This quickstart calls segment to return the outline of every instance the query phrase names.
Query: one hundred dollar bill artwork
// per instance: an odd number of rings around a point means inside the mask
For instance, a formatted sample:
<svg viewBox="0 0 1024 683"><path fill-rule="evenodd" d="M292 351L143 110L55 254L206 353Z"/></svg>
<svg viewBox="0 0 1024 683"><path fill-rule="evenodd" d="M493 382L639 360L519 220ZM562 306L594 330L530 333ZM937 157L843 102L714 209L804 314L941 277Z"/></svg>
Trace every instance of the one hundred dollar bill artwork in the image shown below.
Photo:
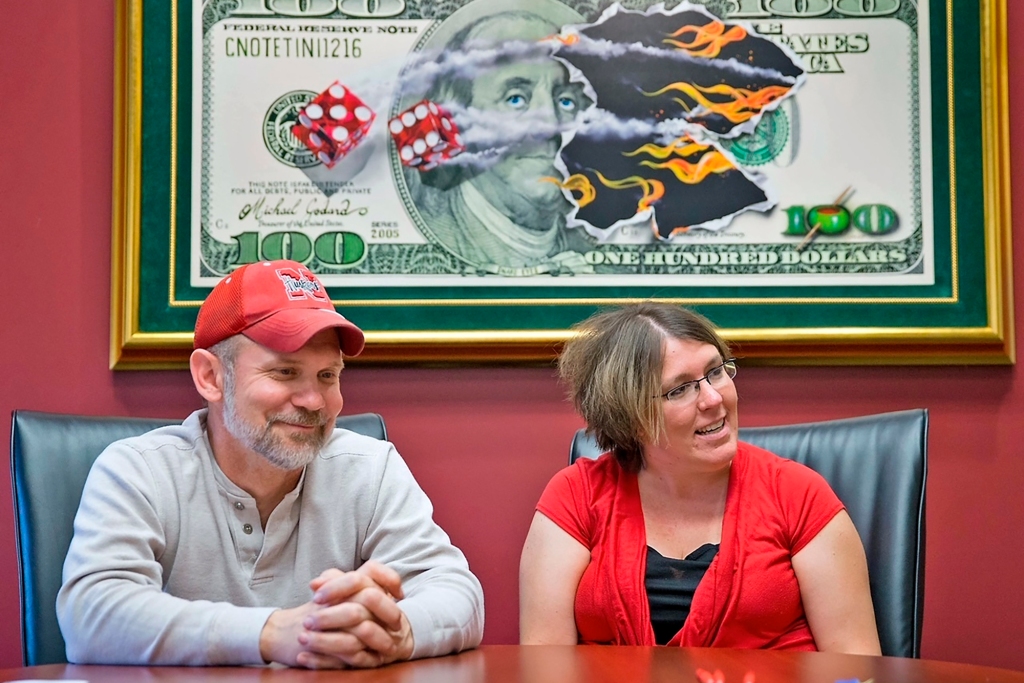
<svg viewBox="0 0 1024 683"><path fill-rule="evenodd" d="M193 5L191 285L205 288L239 265L266 257L299 259L333 287L648 286L652 287L929 285L935 283L929 5L911 0L687 0L667 4L629 0L208 0Z"/></svg>

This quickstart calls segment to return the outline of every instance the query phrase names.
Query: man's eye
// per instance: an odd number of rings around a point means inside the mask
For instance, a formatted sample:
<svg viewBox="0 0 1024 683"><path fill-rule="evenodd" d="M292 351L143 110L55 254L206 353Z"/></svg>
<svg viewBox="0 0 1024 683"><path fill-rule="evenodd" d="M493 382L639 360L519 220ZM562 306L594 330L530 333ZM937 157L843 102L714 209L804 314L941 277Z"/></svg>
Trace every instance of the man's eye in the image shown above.
<svg viewBox="0 0 1024 683"><path fill-rule="evenodd" d="M559 109L563 111L570 112L574 112L577 107L577 102L573 98L566 96L561 96L557 101Z"/></svg>
<svg viewBox="0 0 1024 683"><path fill-rule="evenodd" d="M525 97L519 93L514 93L507 96L505 99L506 104L515 109L520 109L526 106L528 103Z"/></svg>
<svg viewBox="0 0 1024 683"><path fill-rule="evenodd" d="M713 380L717 380L721 378L724 372L724 367L720 366L713 369L709 372L707 374L708 379Z"/></svg>

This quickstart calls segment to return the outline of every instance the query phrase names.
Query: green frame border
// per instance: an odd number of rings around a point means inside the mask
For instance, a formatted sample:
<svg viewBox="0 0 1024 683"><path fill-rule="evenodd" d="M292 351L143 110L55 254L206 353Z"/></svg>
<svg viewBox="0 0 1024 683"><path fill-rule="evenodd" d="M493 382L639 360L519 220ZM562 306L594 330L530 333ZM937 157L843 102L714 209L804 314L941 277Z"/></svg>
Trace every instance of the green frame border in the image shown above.
<svg viewBox="0 0 1024 683"><path fill-rule="evenodd" d="M769 349L789 341L798 349L810 344L807 362L1013 362L1012 323L1009 308L1009 197L999 195L1006 166L1005 129L996 150L987 145L994 129L1005 128L1005 0L932 0L931 52L936 283L928 286L760 287L486 287L358 288L330 289L336 304L367 331L369 360L505 360L550 358L570 325L608 302L656 296L684 302L705 313L754 358L799 360ZM115 191L115 255L124 258L120 274L115 266L114 306L121 309L113 321L111 367L150 367L181 364L200 303L209 290L188 286L191 182L192 0L120 0L118 29L121 147L124 192ZM137 191L135 225L124 195ZM826 351L829 346L850 347L847 354ZM132 130L133 116L142 130Z"/></svg>

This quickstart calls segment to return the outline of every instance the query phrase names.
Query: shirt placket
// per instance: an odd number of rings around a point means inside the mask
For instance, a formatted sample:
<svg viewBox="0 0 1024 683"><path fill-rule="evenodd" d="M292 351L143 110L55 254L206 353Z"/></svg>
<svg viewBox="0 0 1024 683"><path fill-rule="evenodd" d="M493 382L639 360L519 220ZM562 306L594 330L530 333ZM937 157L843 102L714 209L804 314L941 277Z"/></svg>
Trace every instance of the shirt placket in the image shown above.
<svg viewBox="0 0 1024 683"><path fill-rule="evenodd" d="M247 574L251 578L264 544L264 534L255 500L249 497L229 495L228 499L230 508L229 516L235 528L233 536L236 541L238 558Z"/></svg>

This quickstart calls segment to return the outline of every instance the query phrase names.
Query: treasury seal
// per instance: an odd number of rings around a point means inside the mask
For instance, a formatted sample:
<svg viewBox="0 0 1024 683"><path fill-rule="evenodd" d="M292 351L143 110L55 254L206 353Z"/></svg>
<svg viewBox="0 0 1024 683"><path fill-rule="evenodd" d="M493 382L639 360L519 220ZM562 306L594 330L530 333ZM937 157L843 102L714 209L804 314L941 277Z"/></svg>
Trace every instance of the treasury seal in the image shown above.
<svg viewBox="0 0 1024 683"><path fill-rule="evenodd" d="M321 163L314 155L292 132L292 127L298 123L299 112L317 93L305 90L297 90L286 93L273 102L264 117L262 126L264 144L272 156L283 164L298 168L310 168Z"/></svg>
<svg viewBox="0 0 1024 683"><path fill-rule="evenodd" d="M790 129L787 115L780 109L765 113L753 132L739 137L733 140L722 140L723 147L730 151L739 163L745 166L760 166L773 160L782 152L788 140Z"/></svg>

